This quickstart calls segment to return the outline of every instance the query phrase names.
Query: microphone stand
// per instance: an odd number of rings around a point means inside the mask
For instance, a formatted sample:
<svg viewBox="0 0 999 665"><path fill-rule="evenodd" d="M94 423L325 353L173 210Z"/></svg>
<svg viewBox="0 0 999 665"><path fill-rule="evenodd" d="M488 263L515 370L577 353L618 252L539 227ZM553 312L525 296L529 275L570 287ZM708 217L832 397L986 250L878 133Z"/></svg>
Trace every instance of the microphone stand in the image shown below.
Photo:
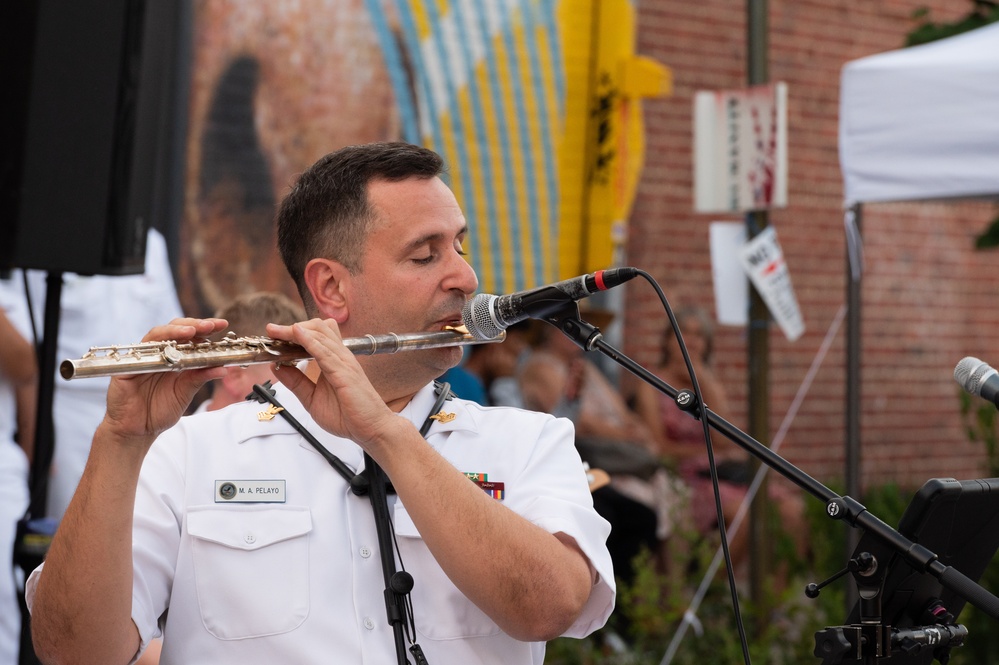
<svg viewBox="0 0 999 665"><path fill-rule="evenodd" d="M994 619L999 619L999 598L956 569L939 561L937 555L925 547L913 542L871 513L855 498L839 495L706 407L696 403L696 397L691 390L677 390L606 342L599 329L580 319L577 303L572 302L539 318L554 326L587 352L596 349L634 375L675 400L680 408L696 418L704 417L711 427L805 491L822 501L830 518L844 521L852 527L865 530L873 552L861 562L851 559L851 566L842 573L853 572L860 590L860 624L849 638L819 641L817 636L816 656L826 656L829 663L840 661L828 659L846 656L856 659L864 658L872 665L879 658L890 656L892 641L890 627L881 625L881 583L890 558L893 553L918 571L932 575L946 588L954 592Z"/></svg>
<svg viewBox="0 0 999 665"><path fill-rule="evenodd" d="M378 543L380 551L385 589L384 594L388 623L392 625L397 657L399 665L408 665L404 633L405 599L413 586L413 578L408 573L397 571L391 529L391 521L388 510L387 499L387 486L388 480L381 468L368 454L364 452L365 471L369 499L373 509ZM355 489L354 482L351 489Z"/></svg>

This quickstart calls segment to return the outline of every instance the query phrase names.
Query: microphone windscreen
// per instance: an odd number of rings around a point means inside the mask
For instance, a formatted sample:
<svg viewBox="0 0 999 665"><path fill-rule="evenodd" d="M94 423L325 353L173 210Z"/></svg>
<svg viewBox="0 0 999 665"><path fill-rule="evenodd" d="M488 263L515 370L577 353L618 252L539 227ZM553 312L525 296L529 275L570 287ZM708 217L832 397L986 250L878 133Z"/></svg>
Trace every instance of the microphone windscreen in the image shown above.
<svg viewBox="0 0 999 665"><path fill-rule="evenodd" d="M981 395L981 383L986 376L995 370L986 363L974 357L966 357L959 362L954 371L954 377L957 382L965 390L974 395Z"/></svg>
<svg viewBox="0 0 999 665"><path fill-rule="evenodd" d="M477 339L484 340L491 340L501 335L504 329L499 326L492 311L492 303L497 297L489 294L481 293L466 301L462 311L462 319L463 323L471 335Z"/></svg>

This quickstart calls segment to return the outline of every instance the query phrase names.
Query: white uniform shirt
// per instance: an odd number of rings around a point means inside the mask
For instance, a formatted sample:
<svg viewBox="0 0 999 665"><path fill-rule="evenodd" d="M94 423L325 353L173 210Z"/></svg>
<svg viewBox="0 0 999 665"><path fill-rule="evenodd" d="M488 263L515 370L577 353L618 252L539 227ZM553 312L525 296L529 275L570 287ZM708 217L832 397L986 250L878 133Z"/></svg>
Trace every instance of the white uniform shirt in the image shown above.
<svg viewBox="0 0 999 665"><path fill-rule="evenodd" d="M383 576L369 498L353 496L346 482L281 416L261 423L256 415L268 406L250 402L187 418L156 441L144 463L137 499L134 538L133 616L144 644L160 634L157 623L167 608L161 665L210 663L383 664L396 662L393 632L386 619ZM602 626L613 609L615 589L606 540L610 525L594 511L583 468L574 447L572 423L543 414L504 408L488 408L455 398L442 409L457 416L448 423L434 422L426 440L462 472L488 475L488 481L504 483L503 504L550 532L573 536L599 576L583 614L565 635L581 637ZM524 643L507 636L450 582L425 546L400 500L388 497L403 566L416 580L411 594L418 641L431 665L543 663L544 643ZM289 392L279 390L278 399L322 444L354 470L362 468L362 452L354 443L323 433ZM428 384L400 414L419 427L434 404L433 386ZM219 490L228 481L238 492L228 501ZM246 495L265 501L240 502ZM466 537L478 537L473 527Z"/></svg>

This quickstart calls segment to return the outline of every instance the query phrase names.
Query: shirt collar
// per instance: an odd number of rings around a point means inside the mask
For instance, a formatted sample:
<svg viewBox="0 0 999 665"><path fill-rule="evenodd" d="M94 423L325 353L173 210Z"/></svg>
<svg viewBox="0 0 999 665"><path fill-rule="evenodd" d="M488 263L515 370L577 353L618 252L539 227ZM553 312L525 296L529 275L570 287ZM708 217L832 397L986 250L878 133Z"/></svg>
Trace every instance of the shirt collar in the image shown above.
<svg viewBox="0 0 999 665"><path fill-rule="evenodd" d="M455 431L477 431L478 427L473 411L467 407L472 403L456 398L445 401L435 415L440 415L434 421L427 433L427 438L443 433ZM437 399L435 384L431 382L415 394L413 398L399 414L411 421L418 430L422 427Z"/></svg>
<svg viewBox="0 0 999 665"><path fill-rule="evenodd" d="M247 402L238 407L245 412L237 417L237 425L233 432L237 442L242 443L254 438L276 435L299 435L294 427L279 413L263 424L257 416L268 410L269 403ZM427 437L454 431L465 431L476 432L479 428L476 417L475 403L455 398L444 402L438 413L442 416L434 421L428 432ZM274 385L276 400L321 442L335 437L322 430L312 419L294 394L279 384ZM431 382L418 391L400 413L418 429L422 426L437 398L435 384Z"/></svg>

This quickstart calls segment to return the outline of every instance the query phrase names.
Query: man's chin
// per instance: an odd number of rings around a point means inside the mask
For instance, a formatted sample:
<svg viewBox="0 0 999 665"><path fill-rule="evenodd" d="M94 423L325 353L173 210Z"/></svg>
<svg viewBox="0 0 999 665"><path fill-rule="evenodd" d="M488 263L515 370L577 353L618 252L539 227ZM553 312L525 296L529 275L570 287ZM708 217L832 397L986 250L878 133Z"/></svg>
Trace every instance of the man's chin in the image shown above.
<svg viewBox="0 0 999 665"><path fill-rule="evenodd" d="M400 378L404 375L415 381L422 381L422 385L440 376L461 362L462 354L462 346L450 346L410 351L401 351L395 354L390 354L370 356L359 356L358 359L367 370L379 367L377 371Z"/></svg>
<svg viewBox="0 0 999 665"><path fill-rule="evenodd" d="M463 356L463 347L459 346L454 346L452 347L445 347L436 350L441 352L439 356L442 366L442 373L460 364Z"/></svg>

